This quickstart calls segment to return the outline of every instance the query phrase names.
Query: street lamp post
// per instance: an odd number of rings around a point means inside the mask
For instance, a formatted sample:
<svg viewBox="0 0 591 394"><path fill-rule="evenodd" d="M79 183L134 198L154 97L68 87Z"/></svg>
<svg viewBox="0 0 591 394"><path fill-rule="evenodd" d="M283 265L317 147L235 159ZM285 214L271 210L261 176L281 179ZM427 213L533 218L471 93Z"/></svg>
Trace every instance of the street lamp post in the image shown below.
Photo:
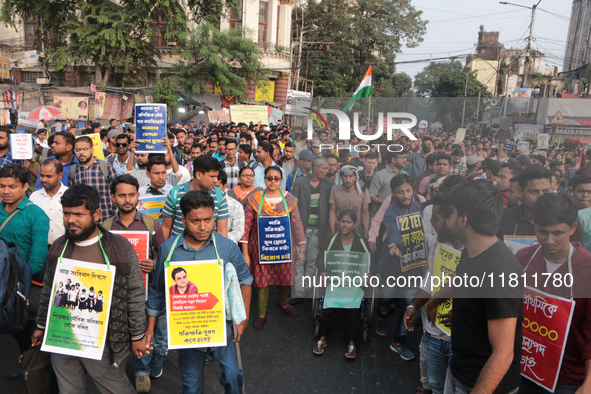
<svg viewBox="0 0 591 394"><path fill-rule="evenodd" d="M463 106L463 111L462 115L461 128L465 127L464 126L464 122L466 105L467 90L468 78L470 72L469 70L466 74L465 90L465 94Z"/></svg>
<svg viewBox="0 0 591 394"><path fill-rule="evenodd" d="M531 44L533 37L533 30L535 18L536 9L542 0L539 0L537 4L535 4L531 7L521 5L508 2L499 2L500 4L507 5L511 5L528 9L532 10L532 13L528 41L526 49L526 61L524 71L524 77L522 83L522 87L525 87L529 65L529 53L531 49Z"/></svg>

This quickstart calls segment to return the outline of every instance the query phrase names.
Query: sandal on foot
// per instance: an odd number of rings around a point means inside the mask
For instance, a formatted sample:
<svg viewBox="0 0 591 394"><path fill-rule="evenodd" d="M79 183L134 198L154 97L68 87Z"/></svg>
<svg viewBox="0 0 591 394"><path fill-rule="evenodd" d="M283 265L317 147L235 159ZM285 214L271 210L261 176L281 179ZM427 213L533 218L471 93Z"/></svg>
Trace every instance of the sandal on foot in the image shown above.
<svg viewBox="0 0 591 394"><path fill-rule="evenodd" d="M290 316L294 317L298 315L297 311L293 305L289 304L284 308L281 304L279 300L277 300L275 304L276 306L281 308L284 312Z"/></svg>
<svg viewBox="0 0 591 394"><path fill-rule="evenodd" d="M324 350L327 346L327 345L326 341L318 341L316 345L313 350L313 353L317 355L319 355L323 354Z"/></svg>
<svg viewBox="0 0 591 394"><path fill-rule="evenodd" d="M254 322L253 325L254 329L259 330L263 327L266 321L266 317L257 317Z"/></svg>
<svg viewBox="0 0 591 394"><path fill-rule="evenodd" d="M353 345L348 345L347 350L346 354L345 352L345 357L349 359L354 359L357 357L356 352L356 347Z"/></svg>

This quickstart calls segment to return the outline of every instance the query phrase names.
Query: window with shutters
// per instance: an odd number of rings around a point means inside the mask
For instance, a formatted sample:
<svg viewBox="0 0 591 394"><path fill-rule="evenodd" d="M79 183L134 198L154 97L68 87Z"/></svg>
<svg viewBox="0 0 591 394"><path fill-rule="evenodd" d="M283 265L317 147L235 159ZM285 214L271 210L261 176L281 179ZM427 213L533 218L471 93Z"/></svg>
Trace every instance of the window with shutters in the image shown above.
<svg viewBox="0 0 591 394"><path fill-rule="evenodd" d="M263 48L266 46L267 40L268 18L268 2L259 1L259 22L258 41L258 45Z"/></svg>
<svg viewBox="0 0 591 394"><path fill-rule="evenodd" d="M229 21L230 25L230 29L237 29L242 27L242 1L237 1L237 5L236 8L232 7L231 9L230 7L230 16Z"/></svg>

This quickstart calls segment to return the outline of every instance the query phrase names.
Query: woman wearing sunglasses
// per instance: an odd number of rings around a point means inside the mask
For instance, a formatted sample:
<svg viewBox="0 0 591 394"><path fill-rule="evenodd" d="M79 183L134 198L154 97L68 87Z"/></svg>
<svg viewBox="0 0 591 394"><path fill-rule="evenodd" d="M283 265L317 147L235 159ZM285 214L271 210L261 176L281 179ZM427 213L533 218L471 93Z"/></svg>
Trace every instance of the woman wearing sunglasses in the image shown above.
<svg viewBox="0 0 591 394"><path fill-rule="evenodd" d="M297 198L288 192L280 189L283 174L278 166L270 166L265 171L265 181L266 189L257 191L249 196L245 212L245 231L240 243L243 255L254 279L255 284L258 289L258 315L254 323L254 329L261 329L266 321L266 311L269 293L269 285L279 285L279 299L275 304L290 316L297 316L297 312L294 307L287 302L291 285L293 285L293 255L299 247L299 261L305 261L305 236L297 205ZM259 226L264 230L262 235L266 240L265 244L273 248L273 241L269 242L269 240L284 238L285 232L293 230L285 235L291 238L292 252L288 261L276 262L268 260L261 264L261 258L259 250ZM276 231L281 227L285 228L282 232ZM278 226L277 221L283 223ZM281 252L277 255L281 257Z"/></svg>

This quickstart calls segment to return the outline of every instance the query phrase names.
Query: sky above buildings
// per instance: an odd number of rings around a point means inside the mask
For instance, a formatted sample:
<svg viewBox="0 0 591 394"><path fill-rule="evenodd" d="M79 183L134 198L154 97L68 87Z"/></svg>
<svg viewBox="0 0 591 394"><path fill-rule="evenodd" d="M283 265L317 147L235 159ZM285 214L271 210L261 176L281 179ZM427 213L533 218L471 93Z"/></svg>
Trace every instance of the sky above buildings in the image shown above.
<svg viewBox="0 0 591 394"><path fill-rule="evenodd" d="M463 55L474 53L481 24L486 31L498 31L500 42L508 49L522 49L526 48L531 18L531 10L511 5L501 5L498 0L448 0L444 2L438 2L431 0L411 0L416 9L424 11L422 18L429 21L423 42L417 48L403 48L403 53L398 55L396 61L400 62ZM534 24L532 48L546 54L547 65L558 66L559 73L562 68L572 3L571 0L542 0L538 6ZM423 63L397 64L397 72L404 72L413 77L429 63ZM512 0L508 2L531 7L536 3L532 0ZM465 57L457 59L465 65Z"/></svg>

